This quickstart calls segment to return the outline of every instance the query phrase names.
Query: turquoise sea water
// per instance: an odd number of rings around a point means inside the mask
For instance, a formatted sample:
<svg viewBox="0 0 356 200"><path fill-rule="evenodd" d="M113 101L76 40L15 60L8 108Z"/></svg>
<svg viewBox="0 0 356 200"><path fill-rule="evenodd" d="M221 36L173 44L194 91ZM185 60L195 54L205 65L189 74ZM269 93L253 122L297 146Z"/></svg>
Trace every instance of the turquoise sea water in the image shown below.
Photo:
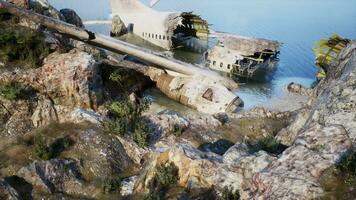
<svg viewBox="0 0 356 200"><path fill-rule="evenodd" d="M154 7L159 10L178 11L191 11L200 15L210 23L213 30L234 33L246 36L257 37L277 40L283 43L280 56L280 61L277 69L273 74L271 80L263 82L248 82L242 85L236 93L244 100L247 109L257 104L267 103L273 97L285 95L282 88L291 81L298 82L308 86L314 81L316 70L312 48L315 42L324 37L328 37L335 33L347 38L356 39L356 0L162 0ZM110 18L110 5L108 0L49 0L53 5L59 9L68 7L75 9L84 20L105 20ZM107 34L110 29L107 25L92 25L87 28ZM147 4L148 0L143 1Z"/></svg>

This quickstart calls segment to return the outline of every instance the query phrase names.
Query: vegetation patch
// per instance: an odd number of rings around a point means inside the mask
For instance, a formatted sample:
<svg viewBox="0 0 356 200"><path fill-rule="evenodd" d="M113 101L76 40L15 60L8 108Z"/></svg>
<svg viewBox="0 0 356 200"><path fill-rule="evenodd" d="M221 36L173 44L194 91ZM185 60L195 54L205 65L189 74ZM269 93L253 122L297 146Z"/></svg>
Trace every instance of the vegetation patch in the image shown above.
<svg viewBox="0 0 356 200"><path fill-rule="evenodd" d="M0 30L0 61L6 65L11 65L15 67L26 68L34 68L39 66L42 64L42 60L51 52L48 46L45 42L44 37L41 33L28 28L16 25L9 25L12 23L6 23L0 22L1 29Z"/></svg>
<svg viewBox="0 0 356 200"><path fill-rule="evenodd" d="M11 84L0 85L0 96L8 100L12 101L21 99L25 99L35 91L30 87L26 86L16 83L9 83Z"/></svg>
<svg viewBox="0 0 356 200"><path fill-rule="evenodd" d="M205 152L211 152L215 153L219 155L223 155L228 149L234 145L231 141L223 139L221 139L213 143L206 143L199 146L198 149Z"/></svg>
<svg viewBox="0 0 356 200"><path fill-rule="evenodd" d="M102 191L105 194L110 194L118 191L120 187L121 183L121 179L119 178L114 178L109 177L105 178L102 182L102 187L101 185Z"/></svg>
<svg viewBox="0 0 356 200"><path fill-rule="evenodd" d="M356 185L356 152L353 152L353 153L347 156L345 156L337 166L338 173L343 177L344 177L344 181L347 185L355 187Z"/></svg>
<svg viewBox="0 0 356 200"><path fill-rule="evenodd" d="M240 195L238 190L234 190L231 188L225 187L222 192L221 195L221 200L238 200L240 199Z"/></svg>
<svg viewBox="0 0 356 200"><path fill-rule="evenodd" d="M125 100L123 101L116 101L112 103L109 107L109 114L110 120L105 121L103 124L105 132L111 133L116 135L125 136L126 134L130 134L135 142L142 147L148 146L149 141L150 137L149 133L149 129L142 119L142 113L149 108L149 101L145 100L140 103L135 103L129 100Z"/></svg>
<svg viewBox="0 0 356 200"><path fill-rule="evenodd" d="M60 138L55 140L52 144L48 144L45 137L44 136L40 134L35 137L33 143L33 152L35 156L39 159L44 160L48 160L59 156L61 152L65 150L67 148L72 145L73 142L67 137Z"/></svg>
<svg viewBox="0 0 356 200"><path fill-rule="evenodd" d="M176 167L174 163L170 163L166 162L168 163L163 163L157 166L156 168L155 175L149 184L149 189L150 193L139 199L150 200L156 200L165 199L165 196L167 192L170 188L176 187L176 185L179 179L179 169Z"/></svg>
<svg viewBox="0 0 356 200"><path fill-rule="evenodd" d="M287 146L281 144L276 140L274 136L267 136L269 137L262 138L257 141L257 143L252 145L250 144L251 153L254 153L259 151L262 150L274 155L278 155L282 153L287 147Z"/></svg>

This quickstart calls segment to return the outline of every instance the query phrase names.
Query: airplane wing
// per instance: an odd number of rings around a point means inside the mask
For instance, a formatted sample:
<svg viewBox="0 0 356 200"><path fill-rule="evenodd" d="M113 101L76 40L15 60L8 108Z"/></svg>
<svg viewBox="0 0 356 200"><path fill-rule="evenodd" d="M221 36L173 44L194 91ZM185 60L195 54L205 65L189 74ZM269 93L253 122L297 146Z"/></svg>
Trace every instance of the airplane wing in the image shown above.
<svg viewBox="0 0 356 200"><path fill-rule="evenodd" d="M161 0L151 0L150 2L150 6L151 8Z"/></svg>

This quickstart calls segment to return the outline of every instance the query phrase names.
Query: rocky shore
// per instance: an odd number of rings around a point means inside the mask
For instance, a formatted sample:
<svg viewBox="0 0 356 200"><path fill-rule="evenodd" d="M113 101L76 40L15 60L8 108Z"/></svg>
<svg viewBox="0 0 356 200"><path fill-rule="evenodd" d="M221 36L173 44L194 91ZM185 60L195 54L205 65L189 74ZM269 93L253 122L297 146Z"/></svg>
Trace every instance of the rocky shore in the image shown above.
<svg viewBox="0 0 356 200"><path fill-rule="evenodd" d="M149 112L150 104L143 97L143 91L155 84L145 75L110 61L110 53L68 38L24 19L19 19L0 10L0 190L0 199L224 199L353 199L356 195L356 42L352 40L332 64L326 77L314 89L307 89L298 84L292 83L286 87L290 92L308 99L307 103L294 106L293 110L273 111L260 107L232 114L222 113L215 115L195 113L184 115L170 109L157 113ZM46 0L8 0L17 5L80 27L84 26L80 18L73 10L67 9L59 11L50 6ZM24 41L36 40L35 44L19 46Z"/></svg>

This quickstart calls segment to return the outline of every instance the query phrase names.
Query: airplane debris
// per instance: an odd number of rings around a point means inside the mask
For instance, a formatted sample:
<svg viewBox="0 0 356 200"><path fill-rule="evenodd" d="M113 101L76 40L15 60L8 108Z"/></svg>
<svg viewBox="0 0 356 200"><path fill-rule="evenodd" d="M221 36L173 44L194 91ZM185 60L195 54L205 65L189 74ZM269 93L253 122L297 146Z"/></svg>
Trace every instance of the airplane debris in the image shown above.
<svg viewBox="0 0 356 200"><path fill-rule="evenodd" d="M206 66L212 69L219 71L225 72L238 77L250 78L256 75L267 71L274 68L278 58L280 43L276 41L246 37L230 34L218 32L214 32L212 37L216 37L219 43L213 48L208 50L205 55L206 61Z"/></svg>
<svg viewBox="0 0 356 200"><path fill-rule="evenodd" d="M157 11L145 5L138 0L110 0L112 11L112 16L119 16L129 31L146 40L156 45L168 50L182 47L199 52L204 52L208 46L208 36L209 32L208 23L200 17L190 12L163 12Z"/></svg>
<svg viewBox="0 0 356 200"><path fill-rule="evenodd" d="M345 39L341 37L336 34L334 34L334 35L327 39L323 39L318 42L315 46L314 51L316 57L315 64L320 67L319 71L316 78L320 79L324 78L329 70L330 63L337 58L338 55L340 54L341 50L345 48L350 41L349 39Z"/></svg>
<svg viewBox="0 0 356 200"><path fill-rule="evenodd" d="M220 112L234 112L238 107L243 105L243 102L233 93L228 89L233 89L238 86L235 82L219 75L214 72L199 68L170 58L166 58L162 55L155 54L155 53L139 47L95 33L89 31L55 19L26 10L20 9L13 5L0 0L0 8L14 15L31 20L46 27L57 31L68 36L82 41L92 45L104 48L117 53L125 53L152 64L172 71L179 75L176 77L165 73L161 74L163 70L158 73L154 71L148 71L140 66L132 66L143 72L152 72L150 77L157 82L157 87L169 97L180 102L185 105L189 106L205 113L214 114Z"/></svg>

